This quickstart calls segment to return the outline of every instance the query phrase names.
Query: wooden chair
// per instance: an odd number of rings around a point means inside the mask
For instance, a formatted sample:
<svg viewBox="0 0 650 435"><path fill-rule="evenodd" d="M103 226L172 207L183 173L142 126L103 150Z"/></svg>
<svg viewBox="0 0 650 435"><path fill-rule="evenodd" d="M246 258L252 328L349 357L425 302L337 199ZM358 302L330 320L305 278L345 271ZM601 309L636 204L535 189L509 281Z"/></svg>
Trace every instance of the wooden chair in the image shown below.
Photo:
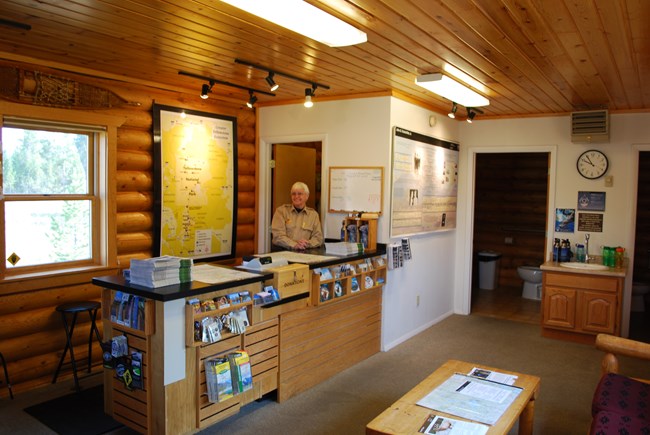
<svg viewBox="0 0 650 435"><path fill-rule="evenodd" d="M602 377L596 389L592 402L592 421L590 434L631 433L650 433L650 380L627 377L619 373L620 368L619 361L620 356L632 357L650 361L650 344L605 334L599 334L596 338L596 348L605 352L601 365Z"/></svg>

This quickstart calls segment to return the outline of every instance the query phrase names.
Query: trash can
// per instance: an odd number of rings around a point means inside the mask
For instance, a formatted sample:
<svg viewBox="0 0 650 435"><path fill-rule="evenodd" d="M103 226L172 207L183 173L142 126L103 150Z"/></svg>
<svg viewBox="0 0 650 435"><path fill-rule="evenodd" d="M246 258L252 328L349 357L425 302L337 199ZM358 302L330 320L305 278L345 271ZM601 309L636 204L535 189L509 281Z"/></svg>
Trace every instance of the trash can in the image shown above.
<svg viewBox="0 0 650 435"><path fill-rule="evenodd" d="M499 265L502 254L492 251L481 251L478 253L479 269L479 289L492 290L496 288L498 283Z"/></svg>

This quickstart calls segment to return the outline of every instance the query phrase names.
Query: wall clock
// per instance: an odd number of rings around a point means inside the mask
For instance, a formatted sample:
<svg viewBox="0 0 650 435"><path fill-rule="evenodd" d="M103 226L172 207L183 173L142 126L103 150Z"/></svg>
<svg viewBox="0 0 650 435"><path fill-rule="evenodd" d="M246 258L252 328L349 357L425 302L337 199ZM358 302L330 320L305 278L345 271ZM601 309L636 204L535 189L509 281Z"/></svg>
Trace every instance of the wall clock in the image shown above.
<svg viewBox="0 0 650 435"><path fill-rule="evenodd" d="M599 178L605 174L608 168L608 160L606 156L603 152L596 150L587 150L580 155L577 161L577 169L580 175L588 179L595 179Z"/></svg>

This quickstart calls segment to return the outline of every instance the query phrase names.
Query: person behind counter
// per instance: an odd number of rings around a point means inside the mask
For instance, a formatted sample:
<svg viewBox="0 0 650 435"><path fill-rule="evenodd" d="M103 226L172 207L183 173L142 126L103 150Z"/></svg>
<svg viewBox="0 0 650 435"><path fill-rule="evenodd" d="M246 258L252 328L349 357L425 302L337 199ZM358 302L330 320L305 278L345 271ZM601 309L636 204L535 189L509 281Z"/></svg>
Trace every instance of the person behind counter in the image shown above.
<svg viewBox="0 0 650 435"><path fill-rule="evenodd" d="M287 249L298 250L302 250L319 247L323 242L323 237L319 215L314 209L306 206L306 202L309 196L309 188L304 182L295 182L291 189L291 204L285 204L277 208L272 219L272 241L273 245Z"/></svg>

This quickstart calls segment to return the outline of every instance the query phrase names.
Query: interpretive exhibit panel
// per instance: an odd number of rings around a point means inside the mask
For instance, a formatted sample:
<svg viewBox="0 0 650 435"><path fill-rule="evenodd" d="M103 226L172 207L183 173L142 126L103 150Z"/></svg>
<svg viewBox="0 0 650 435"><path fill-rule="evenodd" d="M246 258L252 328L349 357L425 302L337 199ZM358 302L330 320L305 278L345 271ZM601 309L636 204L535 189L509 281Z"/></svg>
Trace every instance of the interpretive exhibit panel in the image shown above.
<svg viewBox="0 0 650 435"><path fill-rule="evenodd" d="M234 257L235 246L237 202L237 132L236 118L154 104L153 112L154 124L154 186L155 200L154 209L158 225L154 225L154 254L159 255L171 255L183 257L209 259L224 259Z"/></svg>
<svg viewBox="0 0 650 435"><path fill-rule="evenodd" d="M459 144L416 133L399 127L394 127L393 132L391 212L390 237L396 237L452 229L456 228L456 217L458 178Z"/></svg>

